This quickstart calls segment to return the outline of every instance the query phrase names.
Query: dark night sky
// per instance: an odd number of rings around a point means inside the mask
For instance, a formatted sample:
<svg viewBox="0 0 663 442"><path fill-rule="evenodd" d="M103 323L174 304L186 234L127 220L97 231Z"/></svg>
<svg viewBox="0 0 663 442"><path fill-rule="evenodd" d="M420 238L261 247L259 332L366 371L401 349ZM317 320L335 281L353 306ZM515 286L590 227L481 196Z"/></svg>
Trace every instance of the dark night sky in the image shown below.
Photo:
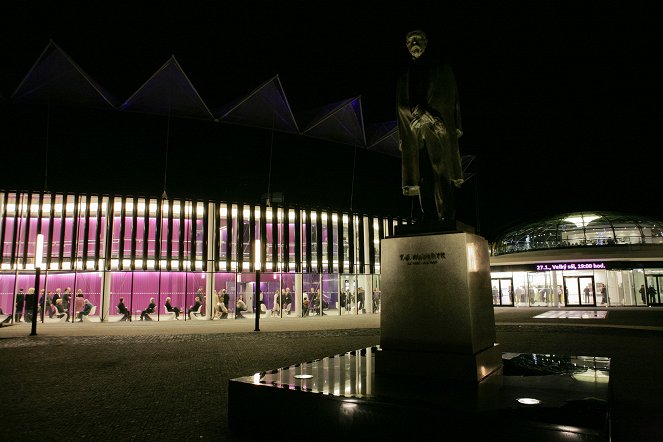
<svg viewBox="0 0 663 442"><path fill-rule="evenodd" d="M432 43L447 53L456 70L465 135L461 140L461 154L477 155L472 167L478 187L475 197L482 230L490 234L514 223L549 214L579 210L624 211L663 218L660 178L661 74L655 63L661 52L652 13L636 3L605 1L489 2L457 2L392 2L357 0L353 2L240 2L242 6L223 1L164 2L138 2L34 3L2 7L5 26L0 28L0 45L3 61L0 67L0 93L8 98L51 38L93 78L119 98L125 100L171 56L175 56L212 111L278 74L294 112L361 95L365 124L395 119L395 80L398 66L408 58L403 42L405 31L413 27L426 28Z"/></svg>

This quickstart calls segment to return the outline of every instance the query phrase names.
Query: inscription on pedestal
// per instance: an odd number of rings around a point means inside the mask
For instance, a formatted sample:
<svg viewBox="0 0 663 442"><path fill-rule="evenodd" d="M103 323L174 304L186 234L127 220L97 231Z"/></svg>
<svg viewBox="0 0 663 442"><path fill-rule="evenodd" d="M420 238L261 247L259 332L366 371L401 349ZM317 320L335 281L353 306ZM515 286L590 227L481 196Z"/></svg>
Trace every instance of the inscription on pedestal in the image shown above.
<svg viewBox="0 0 663 442"><path fill-rule="evenodd" d="M485 353L499 355L494 349L496 336L490 284L490 270L487 241L474 233L453 233L397 237L384 239L381 244L382 303L381 318L381 348L386 351L421 353L431 353L426 359L439 360L441 355L471 356L471 360L485 359Z"/></svg>

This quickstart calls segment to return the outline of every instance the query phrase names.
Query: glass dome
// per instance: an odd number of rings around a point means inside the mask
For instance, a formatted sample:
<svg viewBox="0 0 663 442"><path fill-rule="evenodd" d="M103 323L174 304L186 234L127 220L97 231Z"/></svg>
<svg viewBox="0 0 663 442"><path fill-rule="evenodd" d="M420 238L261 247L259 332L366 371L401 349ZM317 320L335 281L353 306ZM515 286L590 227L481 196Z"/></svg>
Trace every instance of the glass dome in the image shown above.
<svg viewBox="0 0 663 442"><path fill-rule="evenodd" d="M663 222L649 217L612 212L576 212L563 214L537 221L522 224L498 236L493 243L491 252L493 256L537 250L569 247L590 246L609 246L631 244L663 244Z"/></svg>

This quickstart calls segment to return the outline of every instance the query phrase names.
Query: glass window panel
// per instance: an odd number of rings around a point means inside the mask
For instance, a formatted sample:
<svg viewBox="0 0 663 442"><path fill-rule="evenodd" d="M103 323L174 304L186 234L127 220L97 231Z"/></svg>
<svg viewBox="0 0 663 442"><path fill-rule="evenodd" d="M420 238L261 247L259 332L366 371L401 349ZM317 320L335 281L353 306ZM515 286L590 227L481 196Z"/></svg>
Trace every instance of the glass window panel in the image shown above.
<svg viewBox="0 0 663 442"><path fill-rule="evenodd" d="M167 259L168 257L167 243L168 239L168 218L170 215L171 209L170 205L168 201L164 200L162 204L161 219L157 221L161 223L161 236L158 240L160 241L160 259Z"/></svg>
<svg viewBox="0 0 663 442"><path fill-rule="evenodd" d="M339 265L339 244L338 229L339 215L333 212L332 217L333 232L332 233L333 237L332 241L333 253L333 271L337 273L340 272Z"/></svg>
<svg viewBox="0 0 663 442"><path fill-rule="evenodd" d="M288 210L288 221L287 225L288 231L289 248L288 252L289 256L288 258L289 268L285 271L293 271L295 268L295 223L295 215L294 210Z"/></svg>
<svg viewBox="0 0 663 442"><path fill-rule="evenodd" d="M233 265L233 269L237 269L238 247L238 240L241 236L238 230L238 215L239 209L237 205L232 205L232 229L231 248Z"/></svg>
<svg viewBox="0 0 663 442"><path fill-rule="evenodd" d="M9 274L0 274L0 307L5 315L10 315L14 314L14 296L15 292L16 276L13 272ZM3 315L0 319L1 320L5 319Z"/></svg>
<svg viewBox="0 0 663 442"><path fill-rule="evenodd" d="M339 304L338 300L339 296L339 280L338 275L332 274L321 274L322 288L323 312L332 315L339 315Z"/></svg>
<svg viewBox="0 0 663 442"><path fill-rule="evenodd" d="M149 209L148 232L148 259L156 260L156 249L159 238L157 238L157 230L158 220L156 216L157 214L157 200L150 200Z"/></svg>
<svg viewBox="0 0 663 442"><path fill-rule="evenodd" d="M131 256L131 252L133 229L133 216L134 204L133 199L127 198L125 205L124 227L123 246L123 255L124 259L129 259Z"/></svg>
<svg viewBox="0 0 663 442"><path fill-rule="evenodd" d="M204 253L204 242L206 234L204 226L204 203L195 203L193 207L194 207L196 211L195 236L195 257L197 261L201 261Z"/></svg>
<svg viewBox="0 0 663 442"><path fill-rule="evenodd" d="M186 290L185 291L187 303L187 311L194 303L195 297L201 297L202 307L201 312L205 313L207 308L206 283L206 274L202 272L194 273L188 272L190 273L181 273L187 276L186 277L185 282L186 286L181 288Z"/></svg>
<svg viewBox="0 0 663 442"><path fill-rule="evenodd" d="M76 294L74 301L75 313L81 311L84 300L88 299L93 306L96 306L96 311L88 317L93 317L98 319L101 313L100 296L103 280L101 272L92 272L88 273L84 272L80 272L75 275L74 291ZM80 298L79 294L83 294L83 302L75 298Z"/></svg>
<svg viewBox="0 0 663 442"><path fill-rule="evenodd" d="M225 266L223 262L227 259L227 243L228 239L227 220L227 206L222 203L219 212L219 244L219 258L221 262L221 268L225 270Z"/></svg>

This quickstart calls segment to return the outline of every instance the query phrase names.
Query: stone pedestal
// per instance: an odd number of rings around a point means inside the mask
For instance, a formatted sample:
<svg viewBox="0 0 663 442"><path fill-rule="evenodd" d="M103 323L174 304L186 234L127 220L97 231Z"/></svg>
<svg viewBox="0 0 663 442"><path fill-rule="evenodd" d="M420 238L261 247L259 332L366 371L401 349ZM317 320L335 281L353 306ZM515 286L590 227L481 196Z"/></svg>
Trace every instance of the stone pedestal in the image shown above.
<svg viewBox="0 0 663 442"><path fill-rule="evenodd" d="M610 440L610 408L609 359L583 356L559 356L548 354L501 354L497 347L489 268L487 241L472 233L446 232L393 237L382 240L381 273L382 277L381 334L379 345L229 380L228 424L231 431L241 434L252 427L257 406L270 411L270 420L286 422L297 416L297 424L277 429L273 435L296 439L337 440L408 440L451 439L465 442L504 440L515 442L545 441L558 442L573 440L604 442ZM532 363L537 367L532 375Z"/></svg>
<svg viewBox="0 0 663 442"><path fill-rule="evenodd" d="M377 356L376 370L383 374L399 374L406 373L425 376L434 371L439 378L477 383L492 373L498 372L501 366L501 352L496 344L495 324L491 293L488 248L486 239L471 233L449 233L395 237L384 239L381 244L381 288L382 292L381 321L381 351Z"/></svg>

